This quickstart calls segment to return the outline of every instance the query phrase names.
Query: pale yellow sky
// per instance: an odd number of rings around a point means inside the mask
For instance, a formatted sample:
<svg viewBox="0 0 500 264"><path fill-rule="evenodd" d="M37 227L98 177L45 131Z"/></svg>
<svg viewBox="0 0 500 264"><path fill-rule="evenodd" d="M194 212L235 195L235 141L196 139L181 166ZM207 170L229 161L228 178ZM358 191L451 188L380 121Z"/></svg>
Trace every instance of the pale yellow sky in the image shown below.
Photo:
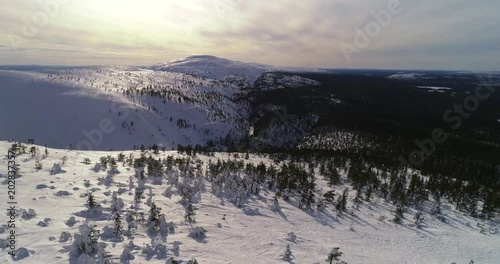
<svg viewBox="0 0 500 264"><path fill-rule="evenodd" d="M500 55L499 51L500 35L498 31L500 2L491 0L466 1L462 0L447 1L413 0L311 0L307 1L293 0L145 0L140 1L124 0L0 0L0 64L87 65L119 64L138 65L148 65L196 54L208 54L232 59L287 66L322 67L393 68L499 70ZM361 33L368 37L368 42L357 42ZM389 20L382 14L390 14Z"/></svg>

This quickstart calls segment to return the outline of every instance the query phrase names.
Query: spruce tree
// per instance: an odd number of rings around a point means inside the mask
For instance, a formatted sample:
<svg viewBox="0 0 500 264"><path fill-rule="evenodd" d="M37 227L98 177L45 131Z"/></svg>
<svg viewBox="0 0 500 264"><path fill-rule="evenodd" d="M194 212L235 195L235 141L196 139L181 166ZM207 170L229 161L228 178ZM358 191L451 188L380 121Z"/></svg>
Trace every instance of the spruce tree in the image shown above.
<svg viewBox="0 0 500 264"><path fill-rule="evenodd" d="M293 257L293 254L290 248L290 245L288 244L284 253L282 257L283 260L286 261L291 261Z"/></svg>
<svg viewBox="0 0 500 264"><path fill-rule="evenodd" d="M332 249L328 255L328 256L326 260L328 262L331 264L333 264L333 261L338 261L340 256L343 254L339 249L341 249L338 247L336 247Z"/></svg>
<svg viewBox="0 0 500 264"><path fill-rule="evenodd" d="M121 236L123 232L123 228L120 214L117 212L116 211L114 218L114 230L113 234L117 237L121 237Z"/></svg>
<svg viewBox="0 0 500 264"><path fill-rule="evenodd" d="M195 222L194 215L196 215L196 212L197 208L193 206L192 201L192 200L189 196L188 201L188 205L186 206L184 218L186 222L193 223Z"/></svg>
<svg viewBox="0 0 500 264"><path fill-rule="evenodd" d="M148 226L150 229L151 230L155 230L160 225L161 217L160 212L161 214L161 208L157 207L156 203L154 202L152 202L150 210L150 214L148 220Z"/></svg>
<svg viewBox="0 0 500 264"><path fill-rule="evenodd" d="M393 220L396 223L401 223L404 217L404 207L401 205L397 206L397 207L395 211L395 216Z"/></svg>
<svg viewBox="0 0 500 264"><path fill-rule="evenodd" d="M493 192L491 191L487 193L485 198L484 199L483 206L481 212L481 214L485 217L489 219L492 217L495 210L495 204L496 200Z"/></svg>
<svg viewBox="0 0 500 264"><path fill-rule="evenodd" d="M347 187L343 192L342 196L340 196L338 197L336 207L337 211L341 212L345 212L347 209L348 190L348 188Z"/></svg>
<svg viewBox="0 0 500 264"><path fill-rule="evenodd" d="M414 217L415 223L415 225L418 227L416 228L420 228L422 224L423 220L423 216L421 212L420 211L416 213Z"/></svg>
<svg viewBox="0 0 500 264"><path fill-rule="evenodd" d="M88 194L87 201L87 205L88 209L93 209L97 207L98 205L98 204L95 200L95 198L92 192L89 192Z"/></svg>

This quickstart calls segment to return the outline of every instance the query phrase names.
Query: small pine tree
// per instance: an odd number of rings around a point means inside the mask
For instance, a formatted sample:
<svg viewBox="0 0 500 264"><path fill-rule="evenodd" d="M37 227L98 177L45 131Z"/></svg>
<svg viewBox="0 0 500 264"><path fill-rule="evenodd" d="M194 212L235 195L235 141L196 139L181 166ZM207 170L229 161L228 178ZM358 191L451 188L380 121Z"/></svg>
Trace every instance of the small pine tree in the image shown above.
<svg viewBox="0 0 500 264"><path fill-rule="evenodd" d="M393 222L397 223L401 223L404 217L404 210L403 206L399 205L396 209L395 212L395 216L393 220Z"/></svg>
<svg viewBox="0 0 500 264"><path fill-rule="evenodd" d="M40 160L36 160L35 167L36 170L40 170L44 167L43 166Z"/></svg>
<svg viewBox="0 0 500 264"><path fill-rule="evenodd" d="M420 211L416 213L414 217L415 223L415 225L419 228L421 227L423 220L423 216L421 212Z"/></svg>
<svg viewBox="0 0 500 264"><path fill-rule="evenodd" d="M94 196L92 192L89 192L87 196L88 196L87 199L87 206L89 209L93 209L98 207L98 203L96 201Z"/></svg>
<svg viewBox="0 0 500 264"><path fill-rule="evenodd" d="M339 257L344 253L340 252L340 248L338 247L336 247L332 249L328 255L327 259L325 260L331 264L333 264L333 261L339 261Z"/></svg>
<svg viewBox="0 0 500 264"><path fill-rule="evenodd" d="M161 220L161 208L157 207L157 206L155 202L152 202L150 210L150 214L148 220L148 228L149 226L150 230L154 230L158 228L156 227L159 227Z"/></svg>
<svg viewBox="0 0 500 264"><path fill-rule="evenodd" d="M117 192L113 192L112 196L111 207L111 212L112 214L116 214L118 212L122 209L124 205L123 202L118 196Z"/></svg>
<svg viewBox="0 0 500 264"><path fill-rule="evenodd" d="M80 256L81 254L85 254L94 255L98 252L99 248L98 244L99 234L99 230L96 230L94 226L87 222L79 227L80 234L75 234L71 250L71 254L75 256Z"/></svg>
<svg viewBox="0 0 500 264"><path fill-rule="evenodd" d="M198 209L192 204L192 199L190 198L188 198L188 205L186 206L184 220L190 223L194 223L195 222L194 215L196 215L196 212L194 212Z"/></svg>
<svg viewBox="0 0 500 264"><path fill-rule="evenodd" d="M491 191L487 193L484 199L483 205L481 210L481 214L485 217L489 219L494 216L495 206L496 200L493 191L492 193Z"/></svg>
<svg viewBox="0 0 500 264"><path fill-rule="evenodd" d="M291 261L293 258L293 254L290 248L290 245L288 244L284 253L282 257L282 260L287 261Z"/></svg>
<svg viewBox="0 0 500 264"><path fill-rule="evenodd" d="M89 180L84 180L84 185L86 188L90 188L91 186L91 184Z"/></svg>
<svg viewBox="0 0 500 264"><path fill-rule="evenodd" d="M38 149L39 148L37 148L33 146L33 147L30 148L30 152L29 152L32 157L35 157L38 153L39 152Z"/></svg>
<svg viewBox="0 0 500 264"><path fill-rule="evenodd" d="M372 196L372 192L373 192L372 186L369 186L366 191L365 194L365 200L368 202L370 202Z"/></svg>
<svg viewBox="0 0 500 264"><path fill-rule="evenodd" d="M121 151L118 155L117 160L119 162L123 162L125 158L125 156Z"/></svg>
<svg viewBox="0 0 500 264"><path fill-rule="evenodd" d="M342 212L346 211L347 209L348 190L347 188L346 188L343 192L342 196L340 196L338 197L336 207L337 211Z"/></svg>
<svg viewBox="0 0 500 264"><path fill-rule="evenodd" d="M63 156L61 159L61 164L63 167L66 163L68 159L68 157L67 156Z"/></svg>
<svg viewBox="0 0 500 264"><path fill-rule="evenodd" d="M133 176L130 176L129 179L129 191L131 191L134 187L134 183Z"/></svg>
<svg viewBox="0 0 500 264"><path fill-rule="evenodd" d="M138 203L141 201L143 193L143 190L142 189L137 187L135 190L135 193L134 200L137 204Z"/></svg>
<svg viewBox="0 0 500 264"><path fill-rule="evenodd" d="M123 232L123 228L120 214L117 212L115 213L114 222L114 229L113 234L117 237L121 237L121 236Z"/></svg>
<svg viewBox="0 0 500 264"><path fill-rule="evenodd" d="M117 172L118 171L117 167L117 163L115 159L114 158L110 158L109 161L110 166L110 170L113 172Z"/></svg>

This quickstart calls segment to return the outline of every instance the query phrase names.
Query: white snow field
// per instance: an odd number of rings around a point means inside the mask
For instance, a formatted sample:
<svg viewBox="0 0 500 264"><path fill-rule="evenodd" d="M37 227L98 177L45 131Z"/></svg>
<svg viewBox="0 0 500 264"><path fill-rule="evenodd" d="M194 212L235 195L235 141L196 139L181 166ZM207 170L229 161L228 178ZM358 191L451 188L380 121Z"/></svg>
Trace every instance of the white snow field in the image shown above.
<svg viewBox="0 0 500 264"><path fill-rule="evenodd" d="M24 216L18 215L16 219L16 248L21 249L15 262L8 254L7 240L10 230L4 226L0 229L0 263L78 263L74 257L70 259L70 250L81 225L88 220L101 231L107 225L112 225L110 218L113 192L118 192L118 198L123 199L122 222L126 228L125 214L130 211L143 212L147 219L149 212L148 200L151 192L153 201L163 210L167 222L172 222L174 227L166 237L148 234L145 227L140 224L132 237L124 236L123 240L114 240L103 236L97 241L106 245L105 249L113 263L173 263L168 261L171 257L182 263L187 263L194 258L201 264L234 263L238 264L307 263L327 263L325 259L332 248L340 246L341 260L351 264L365 263L370 264L418 264L468 264L473 259L474 263L487 264L500 263L500 246L499 221L472 218L455 210L454 206L444 202L442 209L447 222L442 222L423 210L424 220L420 229L415 226L413 216L416 211L411 209L406 213L402 225L391 222L394 206L375 197L371 202L364 202L355 208L350 194L347 213L339 215L330 206L323 212L302 210L297 208L296 200L292 198L287 202L280 198L278 210L273 205L274 192L263 186L259 196L250 195L239 208L224 194L217 196L211 192L212 186L207 182L206 167L209 161L236 159L254 163L273 163L266 158L250 155L248 160L223 153L216 153L214 157L198 155L193 160L201 170L193 170L196 179L191 181L175 167L160 177L162 183L146 180L144 196L138 206L134 206L134 190L128 186L131 177L135 186L139 185L133 166L118 161L117 171L105 170L95 166L101 157L111 155L116 159L120 151L89 151L49 149L45 158L43 146L27 145L28 149L38 147L41 151L33 157L28 153L15 158L21 175L16 181L15 198L19 215L25 210ZM12 142L0 141L0 153L4 153L0 161L0 194L3 212L0 216L0 224L7 224L8 216L7 154ZM190 183L195 187L194 206L198 208L195 216L196 222L191 224L184 222L185 211L180 195ZM91 190L104 212L90 217L86 214L85 195ZM206 237L194 239L189 236L190 228L203 227L206 231ZM156 154L150 153L155 159L186 156L169 151ZM321 176L317 175L317 197L328 188ZM132 242L136 247L129 248L133 257L121 262L122 251ZM282 261L281 256L289 244L294 257L290 262ZM152 243L166 245L166 251L142 250ZM124 151L125 158L131 155L138 159L141 155L141 151ZM349 184L342 184L334 189L339 194ZM36 160L40 160L42 168L36 169ZM84 164L85 157L90 159L90 164ZM345 171L340 173L345 183Z"/></svg>

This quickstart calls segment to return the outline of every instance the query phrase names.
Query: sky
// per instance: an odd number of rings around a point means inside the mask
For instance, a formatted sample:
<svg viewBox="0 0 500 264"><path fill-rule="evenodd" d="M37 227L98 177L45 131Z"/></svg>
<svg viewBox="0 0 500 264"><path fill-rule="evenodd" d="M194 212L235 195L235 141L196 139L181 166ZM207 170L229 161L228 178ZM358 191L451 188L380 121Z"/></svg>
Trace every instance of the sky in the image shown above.
<svg viewBox="0 0 500 264"><path fill-rule="evenodd" d="M50 65L151 65L193 55L213 55L234 60L255 62L274 65L322 68L424 69L461 70L500 70L500 0L262 0L47 0L0 0L2 6L0 10L0 65L29 64Z"/></svg>

